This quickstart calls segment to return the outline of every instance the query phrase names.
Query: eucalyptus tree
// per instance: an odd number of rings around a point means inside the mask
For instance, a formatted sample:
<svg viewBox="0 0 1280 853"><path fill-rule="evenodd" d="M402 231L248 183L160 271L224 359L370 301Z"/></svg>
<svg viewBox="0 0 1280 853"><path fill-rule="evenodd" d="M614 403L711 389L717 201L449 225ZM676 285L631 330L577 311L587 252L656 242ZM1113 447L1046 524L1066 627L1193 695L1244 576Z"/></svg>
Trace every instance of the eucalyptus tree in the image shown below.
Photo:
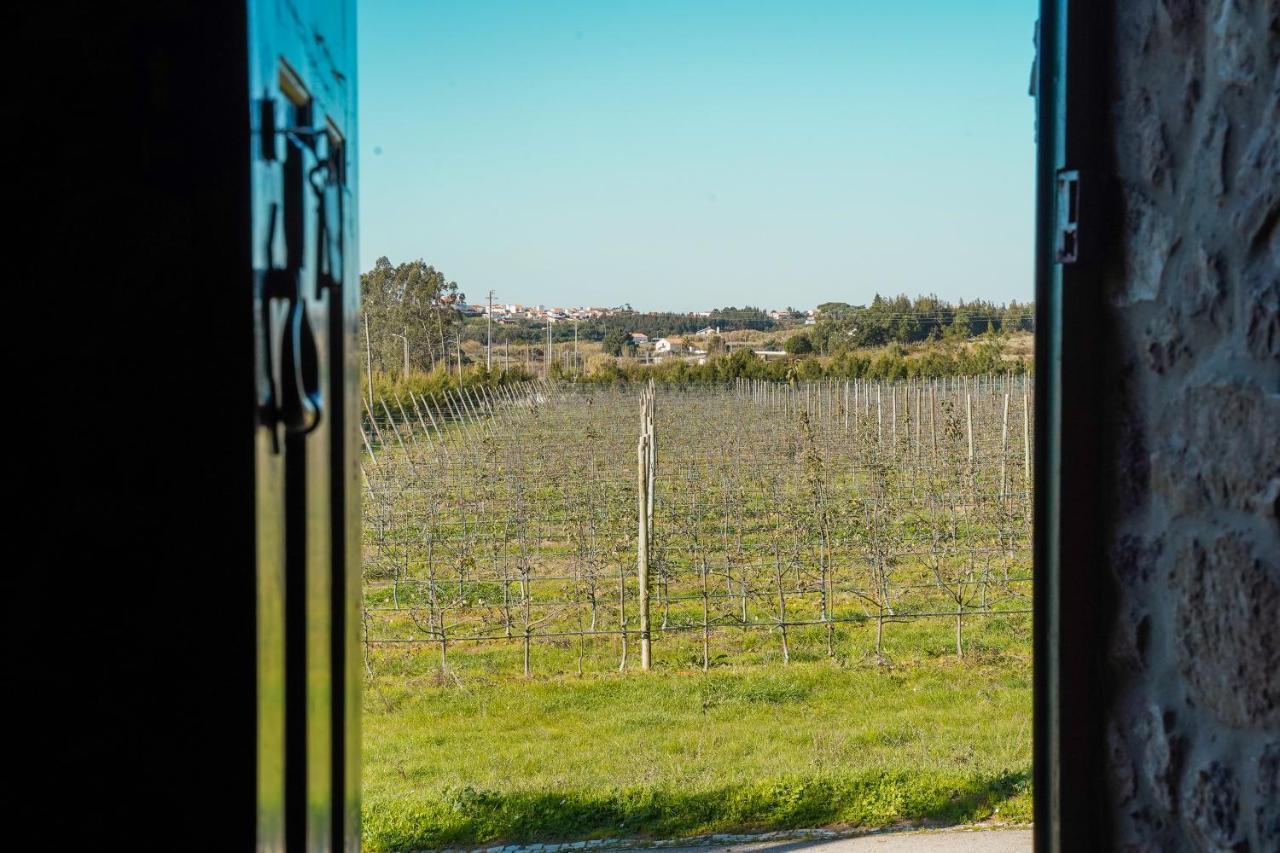
<svg viewBox="0 0 1280 853"><path fill-rule="evenodd" d="M387 371L398 369L407 360L412 369L425 369L447 362L449 351L446 341L456 337L456 329L461 327L462 318L457 308L465 299L456 282L448 280L444 274L421 259L393 265L385 256L379 258L372 269L361 275L362 304L368 323L371 358L376 369Z"/></svg>

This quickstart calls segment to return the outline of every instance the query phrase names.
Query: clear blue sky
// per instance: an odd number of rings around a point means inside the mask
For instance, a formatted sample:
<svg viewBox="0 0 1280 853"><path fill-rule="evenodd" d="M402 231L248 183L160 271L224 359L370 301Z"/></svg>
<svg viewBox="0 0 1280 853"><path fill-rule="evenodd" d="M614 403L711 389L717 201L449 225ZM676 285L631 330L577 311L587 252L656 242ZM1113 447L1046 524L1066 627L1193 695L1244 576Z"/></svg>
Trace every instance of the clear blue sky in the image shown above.
<svg viewBox="0 0 1280 853"><path fill-rule="evenodd" d="M361 269L383 254L397 262L421 257L441 270L477 303L491 287L500 301L689 310L731 305L810 307L824 301L867 302L874 293L935 293L946 298L1030 299L1032 294L1033 108L1027 93L1035 0L802 0L522 2L362 0L359 7Z"/></svg>

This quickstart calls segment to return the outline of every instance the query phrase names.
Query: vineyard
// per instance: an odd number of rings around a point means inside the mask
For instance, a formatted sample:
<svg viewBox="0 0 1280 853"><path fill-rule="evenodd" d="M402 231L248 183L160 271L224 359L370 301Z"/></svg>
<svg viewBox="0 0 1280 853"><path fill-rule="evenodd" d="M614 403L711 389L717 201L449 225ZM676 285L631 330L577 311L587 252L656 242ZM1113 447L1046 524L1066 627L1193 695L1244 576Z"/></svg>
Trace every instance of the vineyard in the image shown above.
<svg viewBox="0 0 1280 853"><path fill-rule="evenodd" d="M880 384L863 380L644 388L542 382L366 400L364 408L364 647L366 678L363 827L365 847L374 851L608 837L638 832L666 838L742 829L1030 819L1030 383L1021 375Z"/></svg>
<svg viewBox="0 0 1280 853"><path fill-rule="evenodd" d="M369 673L437 673L446 681L455 669L516 677L657 669L679 670L835 658L885 660L895 654L895 630L905 623L925 625L960 658L981 645L989 623L1029 627L1031 572L1030 381L1013 375L897 383L847 381L789 384L740 381L727 387L629 390L541 382L364 403L364 651Z"/></svg>

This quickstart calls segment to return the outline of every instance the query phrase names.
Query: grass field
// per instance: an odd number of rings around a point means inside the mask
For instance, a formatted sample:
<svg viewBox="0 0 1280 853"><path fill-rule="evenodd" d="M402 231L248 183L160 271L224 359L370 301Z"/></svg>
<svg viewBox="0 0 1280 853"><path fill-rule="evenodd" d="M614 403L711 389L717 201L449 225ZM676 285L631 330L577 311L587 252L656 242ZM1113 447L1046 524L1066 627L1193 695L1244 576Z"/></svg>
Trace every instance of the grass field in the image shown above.
<svg viewBox="0 0 1280 853"><path fill-rule="evenodd" d="M625 836L664 837L835 824L866 826L1030 819L1030 569L1027 477L1017 414L1028 407L1024 386L869 386L851 400L846 386L665 393L658 402L658 459L652 552L653 672L639 671L635 398L609 389L580 394L544 386L525 402L458 399L424 415L379 404L380 423L367 423L365 573L364 842L370 850L412 850L465 845Z"/></svg>
<svg viewBox="0 0 1280 853"><path fill-rule="evenodd" d="M497 841L567 840L624 835L671 837L711 832L843 824L882 826L905 821L956 823L995 818L1013 822L1030 821L1031 708L1028 624L1001 620L987 626L976 645L981 650L960 661L951 654L946 632L922 623L896 626L888 664L864 658L689 670L667 669L644 675L544 678L523 682L462 668L443 686L436 670L412 671L412 663L366 685L364 839L370 850L419 849Z"/></svg>

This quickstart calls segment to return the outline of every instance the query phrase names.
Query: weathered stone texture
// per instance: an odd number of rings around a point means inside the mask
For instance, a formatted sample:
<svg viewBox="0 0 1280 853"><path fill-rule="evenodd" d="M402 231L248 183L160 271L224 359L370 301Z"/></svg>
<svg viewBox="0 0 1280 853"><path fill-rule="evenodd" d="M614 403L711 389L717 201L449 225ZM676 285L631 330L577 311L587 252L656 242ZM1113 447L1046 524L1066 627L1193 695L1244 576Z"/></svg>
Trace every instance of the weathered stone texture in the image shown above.
<svg viewBox="0 0 1280 853"><path fill-rule="evenodd" d="M1262 850L1280 850L1280 742L1275 742L1267 745L1258 760L1256 791L1256 837Z"/></svg>
<svg viewBox="0 0 1280 853"><path fill-rule="evenodd" d="M1107 294L1108 371L1121 399L1108 424L1113 501L1107 556L1114 581L1109 611L1114 618L1106 649L1113 700L1108 720L1108 766L1115 848L1137 850L1280 851L1280 379L1280 3L1275 0L1137 0L1114 5L1112 88L1113 156L1121 206Z"/></svg>
<svg viewBox="0 0 1280 853"><path fill-rule="evenodd" d="M1211 853L1248 850L1248 844L1240 834L1240 802L1238 781L1230 768L1216 761L1197 771L1189 787L1184 810L1184 824L1188 830L1188 834L1200 850Z"/></svg>
<svg viewBox="0 0 1280 853"><path fill-rule="evenodd" d="M1228 509L1269 514L1280 480L1280 395L1266 393L1257 385L1194 385L1173 399L1161 426L1159 450L1153 456L1156 484L1174 517L1200 514L1216 509Z"/></svg>
<svg viewBox="0 0 1280 853"><path fill-rule="evenodd" d="M1247 252L1269 254L1274 262L1274 252L1265 251L1275 236L1280 217L1280 190L1275 179L1280 172L1280 91L1271 95L1258 124L1254 129L1243 154L1235 183L1242 198L1232 224L1241 232ZM1280 74L1271 82L1272 88L1280 88Z"/></svg>
<svg viewBox="0 0 1280 853"><path fill-rule="evenodd" d="M1154 300L1160 292L1165 270L1179 241L1172 219L1151 200L1135 189L1127 195L1126 230L1125 276L1114 296L1115 303L1121 307Z"/></svg>
<svg viewBox="0 0 1280 853"><path fill-rule="evenodd" d="M1280 281L1259 276L1259 281L1248 297L1250 309L1245 333L1246 345L1251 354L1261 359L1271 359L1280 358ZM1274 266L1280 267L1280 249L1278 248ZM1280 237L1274 241L1280 246Z"/></svg>
<svg viewBox="0 0 1280 853"><path fill-rule="evenodd" d="M1267 727L1280 725L1280 589L1274 565L1268 571L1241 535L1225 535L1206 545L1193 539L1178 556L1173 582L1179 633L1177 645L1179 666L1194 704L1210 709L1221 722L1234 727Z"/></svg>
<svg viewBox="0 0 1280 853"><path fill-rule="evenodd" d="M1175 715L1173 711L1155 706L1148 708L1146 715L1138 720L1139 737L1145 742L1143 769L1145 782L1156 804L1165 812L1175 812L1177 805L1177 793L1185 746L1184 739L1174 732Z"/></svg>

